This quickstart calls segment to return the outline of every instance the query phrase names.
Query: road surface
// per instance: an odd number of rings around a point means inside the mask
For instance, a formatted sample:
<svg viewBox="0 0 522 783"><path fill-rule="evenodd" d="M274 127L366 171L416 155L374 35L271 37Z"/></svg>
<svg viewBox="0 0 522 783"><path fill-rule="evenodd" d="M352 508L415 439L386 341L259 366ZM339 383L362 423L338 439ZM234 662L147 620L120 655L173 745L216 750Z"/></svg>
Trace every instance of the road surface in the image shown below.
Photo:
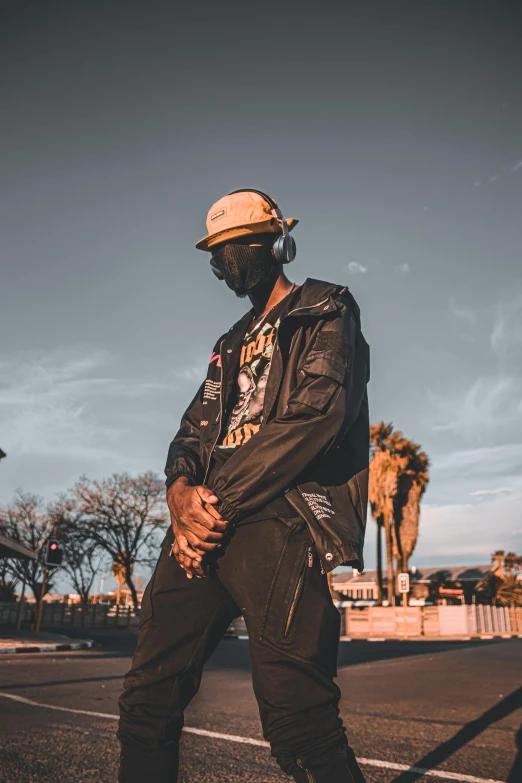
<svg viewBox="0 0 522 783"><path fill-rule="evenodd" d="M464 783L481 783L486 780L522 783L522 639L471 642L346 642L341 644L339 678L343 692L342 711L353 747L360 758L368 783L405 783L458 780ZM128 667L136 636L125 631L94 635L105 647L86 652L3 656L0 665L0 783L116 783L118 748L114 735L116 704L123 674ZM200 692L186 714L187 727L211 732L211 736L184 733L180 783L268 783L287 780L261 744L263 740L250 680L248 642L240 640L224 640L208 665ZM248 743L232 741L231 736L244 737ZM412 765L419 771L404 772ZM81 711L99 713L86 716Z"/></svg>

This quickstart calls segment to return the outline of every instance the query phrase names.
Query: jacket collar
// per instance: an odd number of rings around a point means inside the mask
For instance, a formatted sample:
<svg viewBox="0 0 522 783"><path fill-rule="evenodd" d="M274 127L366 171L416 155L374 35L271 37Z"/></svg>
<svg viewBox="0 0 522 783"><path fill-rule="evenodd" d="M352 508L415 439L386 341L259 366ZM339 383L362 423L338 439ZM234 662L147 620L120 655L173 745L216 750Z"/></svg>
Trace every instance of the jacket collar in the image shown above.
<svg viewBox="0 0 522 783"><path fill-rule="evenodd" d="M339 308L333 296L340 292L343 287L338 285L310 278L307 278L298 290L299 295L291 311L285 317L295 314L302 309L307 309L309 315L324 315L324 307L328 307L332 312ZM230 329L226 336L227 340L235 332L243 332L252 318L255 314L254 308L250 308Z"/></svg>
<svg viewBox="0 0 522 783"><path fill-rule="evenodd" d="M333 312L339 308L333 296L341 290L340 286L308 277L299 290L300 295L295 303L293 309L286 315L300 314L300 310L306 310L308 315L315 316L324 315L326 310Z"/></svg>

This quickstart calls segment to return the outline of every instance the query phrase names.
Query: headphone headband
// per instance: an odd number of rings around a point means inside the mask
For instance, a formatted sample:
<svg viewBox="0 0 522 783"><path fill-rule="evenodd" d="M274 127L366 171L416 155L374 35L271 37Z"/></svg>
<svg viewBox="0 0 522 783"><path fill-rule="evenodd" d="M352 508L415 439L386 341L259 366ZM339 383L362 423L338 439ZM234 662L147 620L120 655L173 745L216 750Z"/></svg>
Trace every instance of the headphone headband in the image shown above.
<svg viewBox="0 0 522 783"><path fill-rule="evenodd" d="M277 260L283 263L288 263L294 259L296 250L294 240L289 234L288 226L281 211L274 200L265 193L256 189L239 189L231 192L227 195L232 195L236 193L247 192L255 193L261 196L271 206L273 215L281 225L282 235L274 244L274 254Z"/></svg>
<svg viewBox="0 0 522 783"><path fill-rule="evenodd" d="M265 199L270 206L271 206L273 210L280 212L280 211L273 199L265 193L261 191L254 189L249 188L245 189L239 189L231 192L227 195L232 195L236 193L247 192L256 193Z"/></svg>

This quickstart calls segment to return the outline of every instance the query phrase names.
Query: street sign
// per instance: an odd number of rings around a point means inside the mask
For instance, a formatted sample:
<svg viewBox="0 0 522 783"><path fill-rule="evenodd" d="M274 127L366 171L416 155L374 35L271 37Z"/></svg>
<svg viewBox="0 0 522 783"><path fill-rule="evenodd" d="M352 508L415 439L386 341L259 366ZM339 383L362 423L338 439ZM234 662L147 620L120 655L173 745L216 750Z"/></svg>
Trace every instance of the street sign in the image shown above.
<svg viewBox="0 0 522 783"><path fill-rule="evenodd" d="M63 551L62 547L58 541L50 539L47 543L47 548L44 562L46 566L55 567L62 565L63 555Z"/></svg>
<svg viewBox="0 0 522 783"><path fill-rule="evenodd" d="M398 593L404 593L408 593L410 590L410 582L409 573L405 572L397 574Z"/></svg>

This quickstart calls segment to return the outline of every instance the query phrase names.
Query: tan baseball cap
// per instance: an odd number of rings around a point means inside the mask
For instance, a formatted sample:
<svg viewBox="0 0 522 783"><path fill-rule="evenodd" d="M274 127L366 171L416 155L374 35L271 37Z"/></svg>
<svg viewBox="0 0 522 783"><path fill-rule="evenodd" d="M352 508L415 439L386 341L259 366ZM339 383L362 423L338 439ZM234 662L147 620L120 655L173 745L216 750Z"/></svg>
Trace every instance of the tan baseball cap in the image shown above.
<svg viewBox="0 0 522 783"><path fill-rule="evenodd" d="M208 235L196 243L196 248L207 252L213 246L227 240L242 236L267 232L282 233L280 218L270 203L261 195L254 191L241 191L224 196L209 209L206 223ZM298 222L296 218L284 218L290 231ZM277 202L271 199L276 206Z"/></svg>

